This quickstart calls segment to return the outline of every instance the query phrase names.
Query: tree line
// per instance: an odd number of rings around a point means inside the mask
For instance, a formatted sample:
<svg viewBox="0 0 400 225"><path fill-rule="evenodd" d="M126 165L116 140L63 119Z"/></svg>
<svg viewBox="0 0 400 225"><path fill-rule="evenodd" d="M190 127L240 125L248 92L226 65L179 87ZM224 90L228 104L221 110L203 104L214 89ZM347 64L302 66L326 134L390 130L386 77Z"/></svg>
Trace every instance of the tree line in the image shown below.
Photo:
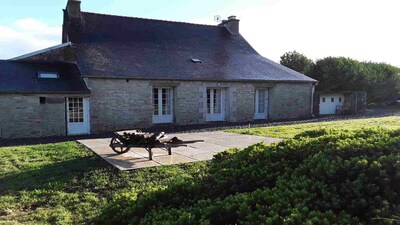
<svg viewBox="0 0 400 225"><path fill-rule="evenodd" d="M304 55L295 51L291 52L288 52L281 56L280 63L285 66L304 74L319 81L319 83L316 88L317 91L367 91L369 103L383 103L392 101L400 92L400 68L385 63L365 62L361 62L350 58L342 57L328 57L314 61L308 58Z"/></svg>

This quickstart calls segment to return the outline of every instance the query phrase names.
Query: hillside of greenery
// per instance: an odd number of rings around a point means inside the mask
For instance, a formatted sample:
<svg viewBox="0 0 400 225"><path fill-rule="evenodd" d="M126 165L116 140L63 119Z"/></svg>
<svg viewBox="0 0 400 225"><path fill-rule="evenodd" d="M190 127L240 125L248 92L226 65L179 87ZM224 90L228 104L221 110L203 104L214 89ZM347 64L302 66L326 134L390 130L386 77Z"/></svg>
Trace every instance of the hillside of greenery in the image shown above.
<svg viewBox="0 0 400 225"><path fill-rule="evenodd" d="M145 193L141 193L133 190L122 195L112 201L92 223L99 224L301 224L394 224L400 221L400 130L368 129L351 131L322 129L315 131L307 131L281 143L273 145L258 144L243 150L235 149L218 154L207 167L203 176L184 180L175 180L166 187Z"/></svg>
<svg viewBox="0 0 400 225"><path fill-rule="evenodd" d="M328 124L326 129L318 130L309 130L306 126L303 133L274 130L277 136L289 136L294 138L272 146L258 144L242 150L234 149L219 154L210 162L201 162L144 169L127 172L118 171L83 146L74 142L14 147L0 148L0 224L218 224L399 224L400 217L400 130L377 128L358 130L330 130ZM364 126L355 121L353 127Z"/></svg>
<svg viewBox="0 0 400 225"><path fill-rule="evenodd" d="M306 56L295 51L284 54L281 58L281 64L297 71L305 74L319 81L319 83L315 90L320 91L368 91L368 103L382 103L389 102L397 98L397 97L400 92L400 69L391 65L383 63L367 62L361 62L350 58L340 57L328 57L314 61L310 60Z"/></svg>

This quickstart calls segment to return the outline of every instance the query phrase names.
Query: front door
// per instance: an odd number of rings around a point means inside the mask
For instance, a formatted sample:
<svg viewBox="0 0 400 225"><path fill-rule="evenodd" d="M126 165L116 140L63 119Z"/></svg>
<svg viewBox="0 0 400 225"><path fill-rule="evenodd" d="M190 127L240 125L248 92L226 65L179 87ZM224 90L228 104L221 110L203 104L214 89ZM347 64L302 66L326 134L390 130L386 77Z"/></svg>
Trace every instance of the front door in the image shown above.
<svg viewBox="0 0 400 225"><path fill-rule="evenodd" d="M225 119L225 94L224 89L218 88L208 88L206 92L207 96L207 109L206 120L209 121L224 121Z"/></svg>
<svg viewBox="0 0 400 225"><path fill-rule="evenodd" d="M88 134L90 133L89 112L89 102L88 98L81 98L77 97L75 98L67 98L67 131L68 135L79 135Z"/></svg>
<svg viewBox="0 0 400 225"><path fill-rule="evenodd" d="M171 88L153 88L153 123L172 123L173 121L173 89Z"/></svg>

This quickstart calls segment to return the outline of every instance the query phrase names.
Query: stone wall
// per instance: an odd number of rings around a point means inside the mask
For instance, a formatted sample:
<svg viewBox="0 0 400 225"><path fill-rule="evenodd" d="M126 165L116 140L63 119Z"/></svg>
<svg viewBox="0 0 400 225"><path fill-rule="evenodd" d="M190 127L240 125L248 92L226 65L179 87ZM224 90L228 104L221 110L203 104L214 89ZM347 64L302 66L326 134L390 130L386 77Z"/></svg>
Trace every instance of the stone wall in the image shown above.
<svg viewBox="0 0 400 225"><path fill-rule="evenodd" d="M61 96L35 95L0 95L0 138L22 138L33 137L56 136L62 136L66 134L65 103L65 98ZM40 104L39 97L46 97L46 104Z"/></svg>
<svg viewBox="0 0 400 225"><path fill-rule="evenodd" d="M91 132L96 133L107 132L111 131L144 127L151 125L152 121L152 86L150 85L150 81L139 81L120 79L86 79L86 83L91 91L90 104L90 110Z"/></svg>
<svg viewBox="0 0 400 225"><path fill-rule="evenodd" d="M254 120L254 90L260 86L269 88L269 120L293 119L303 117L309 117L311 113L311 84L294 84L284 83L274 84L268 83L260 84L229 82L200 82L196 81L190 82L166 82L138 80L114 79L97 79L91 78L86 81L92 93L90 97L90 117L92 134L117 130L148 127L153 125L152 120L153 109L152 102L152 87L174 87L174 120L176 125L197 124L206 123L206 87L225 88L225 107L226 121L233 122L249 122ZM28 137L61 136L66 135L65 102L65 96L49 95L0 95L0 138L21 138ZM38 97L46 97L46 104L40 104Z"/></svg>
<svg viewBox="0 0 400 225"><path fill-rule="evenodd" d="M224 88L226 95L226 106L225 111L226 117L226 121L233 122L249 122L254 120L254 94L257 87L269 88L269 119L273 120L290 119L310 117L311 113L311 102L312 84L280 83L269 83L259 84L232 82L211 82L189 81L161 81L139 80L113 79L87 78L86 81L92 93L90 99L90 107L91 129L93 133L107 132L117 130L148 127L153 125L152 120L153 111L152 100L152 87L174 87L174 120L176 125L199 124L206 123L206 87Z"/></svg>
<svg viewBox="0 0 400 225"><path fill-rule="evenodd" d="M310 117L312 112L312 105L311 101L312 91L312 84L280 83L273 87L269 91L269 109L270 107L269 118L272 120L279 120L288 119L303 118Z"/></svg>

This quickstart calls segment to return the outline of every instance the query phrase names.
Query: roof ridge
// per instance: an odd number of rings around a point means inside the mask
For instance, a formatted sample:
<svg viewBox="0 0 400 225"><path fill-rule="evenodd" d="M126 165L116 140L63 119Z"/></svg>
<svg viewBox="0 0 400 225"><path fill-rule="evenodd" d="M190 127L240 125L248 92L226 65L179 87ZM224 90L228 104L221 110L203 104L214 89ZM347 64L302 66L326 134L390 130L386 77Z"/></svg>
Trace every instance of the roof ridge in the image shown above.
<svg viewBox="0 0 400 225"><path fill-rule="evenodd" d="M111 14L107 14L90 12L83 12L81 13L87 14L91 14L103 16L109 16L123 18L131 19L135 19L144 20L161 22L170 23L182 24L189 25L201 26L214 27L218 27L218 25L200 24L196 23L192 23L179 21L175 21L158 19L146 18L140 17L124 16Z"/></svg>

